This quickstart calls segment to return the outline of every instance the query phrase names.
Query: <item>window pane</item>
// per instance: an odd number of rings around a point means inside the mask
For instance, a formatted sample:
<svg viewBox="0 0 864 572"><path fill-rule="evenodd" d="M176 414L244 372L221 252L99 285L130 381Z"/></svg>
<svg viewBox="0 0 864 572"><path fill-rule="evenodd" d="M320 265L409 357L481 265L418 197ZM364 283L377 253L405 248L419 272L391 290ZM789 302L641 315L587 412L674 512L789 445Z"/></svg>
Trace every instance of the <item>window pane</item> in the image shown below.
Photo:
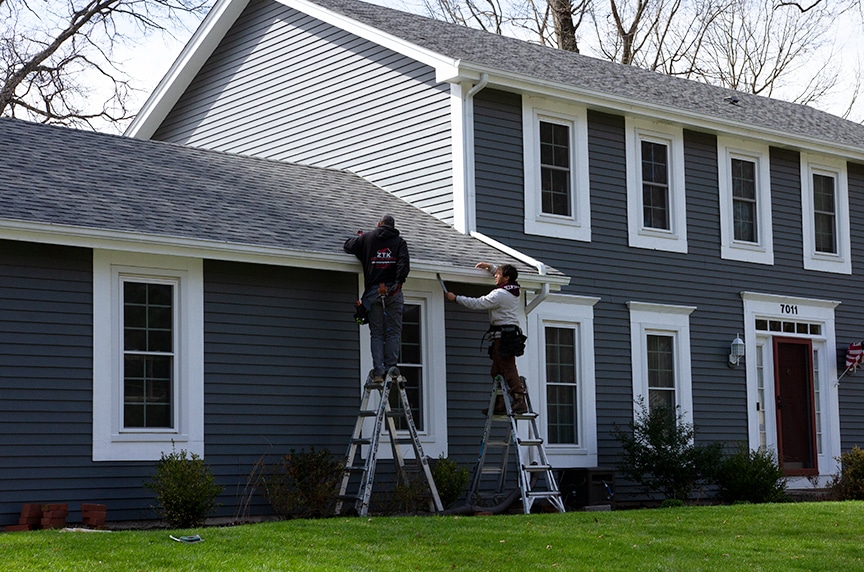
<svg viewBox="0 0 864 572"><path fill-rule="evenodd" d="M398 365L400 372L405 379L405 387L414 423L417 430L422 431L424 427L423 406L423 349L422 305L405 302L403 313L403 324L400 354ZM389 397L391 408L401 410L398 388L392 387ZM396 427L400 430L408 430L403 417L395 417Z"/></svg>
<svg viewBox="0 0 864 572"><path fill-rule="evenodd" d="M578 398L576 351L576 328L545 327L546 349L547 399L547 425L550 443L577 444Z"/></svg>
<svg viewBox="0 0 864 572"><path fill-rule="evenodd" d="M541 196L541 208L544 213L566 216L571 216L570 163L570 126L540 121L540 128Z"/></svg>
<svg viewBox="0 0 864 572"><path fill-rule="evenodd" d="M647 341L649 388L674 388L675 383L673 340L672 336L660 335L647 335Z"/></svg>
<svg viewBox="0 0 864 572"><path fill-rule="evenodd" d="M814 239L816 252L837 254L836 229L836 216L835 201L834 178L829 176L813 174L814 227Z"/></svg>
<svg viewBox="0 0 864 572"><path fill-rule="evenodd" d="M124 362L124 428L170 428L172 424L171 416L173 356L164 356L126 355Z"/></svg>
<svg viewBox="0 0 864 572"><path fill-rule="evenodd" d="M549 439L549 443L556 444L577 444L576 428L577 418L576 387L572 385L547 385L547 423Z"/></svg>
<svg viewBox="0 0 864 572"><path fill-rule="evenodd" d="M738 159L731 159L732 176L733 213L734 240L750 242L757 242L756 209L756 182L755 177L756 167L755 162Z"/></svg>

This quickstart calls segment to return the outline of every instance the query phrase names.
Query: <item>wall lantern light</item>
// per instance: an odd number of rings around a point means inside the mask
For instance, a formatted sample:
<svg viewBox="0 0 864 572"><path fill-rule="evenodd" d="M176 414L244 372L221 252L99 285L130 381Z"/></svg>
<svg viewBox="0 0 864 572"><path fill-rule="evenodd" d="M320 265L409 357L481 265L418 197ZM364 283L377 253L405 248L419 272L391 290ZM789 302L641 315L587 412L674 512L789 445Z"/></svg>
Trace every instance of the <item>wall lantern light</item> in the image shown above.
<svg viewBox="0 0 864 572"><path fill-rule="evenodd" d="M729 367L737 367L741 359L745 354L745 344L738 334L731 344L729 358Z"/></svg>

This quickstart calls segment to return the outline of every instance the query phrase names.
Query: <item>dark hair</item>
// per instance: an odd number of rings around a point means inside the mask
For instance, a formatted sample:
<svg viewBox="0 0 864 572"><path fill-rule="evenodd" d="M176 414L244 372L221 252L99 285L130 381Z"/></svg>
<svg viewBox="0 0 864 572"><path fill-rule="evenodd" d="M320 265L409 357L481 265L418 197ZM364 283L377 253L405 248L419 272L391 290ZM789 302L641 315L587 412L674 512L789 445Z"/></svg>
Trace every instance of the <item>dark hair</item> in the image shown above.
<svg viewBox="0 0 864 572"><path fill-rule="evenodd" d="M379 225L384 226L391 227L395 227L395 221L392 215L386 214L381 217L379 221Z"/></svg>
<svg viewBox="0 0 864 572"><path fill-rule="evenodd" d="M511 284L515 283L518 278L518 270L513 266L509 264L503 264L499 266L501 274L509 279L509 283Z"/></svg>

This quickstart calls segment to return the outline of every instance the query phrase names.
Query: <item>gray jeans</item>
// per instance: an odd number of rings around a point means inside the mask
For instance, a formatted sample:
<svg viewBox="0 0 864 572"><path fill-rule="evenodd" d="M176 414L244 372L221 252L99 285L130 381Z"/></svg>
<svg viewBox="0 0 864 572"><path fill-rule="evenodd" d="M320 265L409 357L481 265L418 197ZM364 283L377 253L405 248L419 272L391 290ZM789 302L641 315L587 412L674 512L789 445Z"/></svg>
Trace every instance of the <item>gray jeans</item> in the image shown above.
<svg viewBox="0 0 864 572"><path fill-rule="evenodd" d="M392 367L397 365L401 347L401 338L404 298L401 289L398 293L383 297L383 304L375 289L370 289L363 299L368 309L368 317L373 365L373 375L383 375Z"/></svg>

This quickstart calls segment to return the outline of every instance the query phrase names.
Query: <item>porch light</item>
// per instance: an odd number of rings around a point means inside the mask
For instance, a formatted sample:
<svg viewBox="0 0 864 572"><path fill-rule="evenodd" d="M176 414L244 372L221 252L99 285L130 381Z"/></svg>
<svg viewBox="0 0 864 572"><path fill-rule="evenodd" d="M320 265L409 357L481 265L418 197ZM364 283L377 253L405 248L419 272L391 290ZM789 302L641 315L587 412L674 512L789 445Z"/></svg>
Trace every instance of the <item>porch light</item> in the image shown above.
<svg viewBox="0 0 864 572"><path fill-rule="evenodd" d="M737 367L741 359L745 354L745 343L737 333L735 338L731 344L729 358L729 367Z"/></svg>

